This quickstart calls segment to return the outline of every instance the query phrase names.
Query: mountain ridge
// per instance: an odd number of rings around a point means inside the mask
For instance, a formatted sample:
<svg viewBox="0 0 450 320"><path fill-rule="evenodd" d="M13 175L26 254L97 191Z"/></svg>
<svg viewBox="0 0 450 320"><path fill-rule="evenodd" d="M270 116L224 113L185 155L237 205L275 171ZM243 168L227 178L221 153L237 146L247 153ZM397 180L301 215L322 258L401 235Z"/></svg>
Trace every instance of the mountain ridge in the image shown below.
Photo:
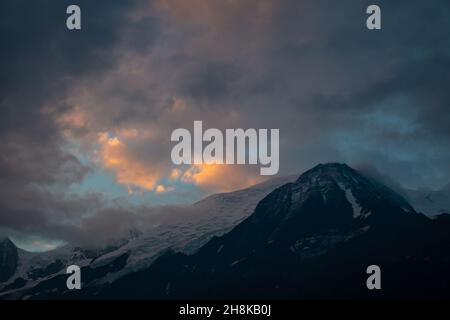
<svg viewBox="0 0 450 320"><path fill-rule="evenodd" d="M344 164L319 164L294 180L277 187L259 201L252 213L242 220L230 230L206 237L208 241L194 251L164 250L145 268L128 273L109 282L75 292L64 290L65 276L57 276L21 293L31 298L144 299L236 299L281 298L285 299L388 298L449 297L450 279L446 272L450 266L447 254L450 249L450 220L448 215L443 215L433 220L416 211L403 196L376 180ZM82 268L82 274L93 280L107 273L120 271L130 260L129 251L125 250L108 262L97 267L90 265ZM369 292L365 286L365 269L372 264L381 265L388 284L382 292ZM415 279L416 287L412 286L408 279Z"/></svg>

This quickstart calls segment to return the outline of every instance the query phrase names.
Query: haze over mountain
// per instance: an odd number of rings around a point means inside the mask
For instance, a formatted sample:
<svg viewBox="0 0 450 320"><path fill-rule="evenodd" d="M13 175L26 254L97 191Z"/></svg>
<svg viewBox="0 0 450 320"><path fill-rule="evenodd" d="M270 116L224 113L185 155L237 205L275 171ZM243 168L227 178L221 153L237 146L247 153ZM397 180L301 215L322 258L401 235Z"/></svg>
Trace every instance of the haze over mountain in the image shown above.
<svg viewBox="0 0 450 320"><path fill-rule="evenodd" d="M439 189L434 189L427 187L422 187L414 189L406 187L395 181L387 175L380 173L378 169L373 166L362 165L358 169L366 175L372 177L377 180L382 182L406 198L409 203L419 212L423 213L430 217L433 217L443 213L450 213L450 183Z"/></svg>

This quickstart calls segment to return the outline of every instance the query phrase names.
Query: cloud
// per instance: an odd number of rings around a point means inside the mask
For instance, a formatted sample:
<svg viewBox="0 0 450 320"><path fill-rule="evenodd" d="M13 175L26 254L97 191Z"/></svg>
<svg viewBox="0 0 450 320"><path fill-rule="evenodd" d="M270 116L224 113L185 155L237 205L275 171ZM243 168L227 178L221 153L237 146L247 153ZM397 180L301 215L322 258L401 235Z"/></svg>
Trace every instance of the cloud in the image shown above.
<svg viewBox="0 0 450 320"><path fill-rule="evenodd" d="M173 129L181 127L190 128L194 120L202 119L207 126L219 128L281 128L281 173L302 171L318 162L335 161L357 162L367 159L379 159L381 168L408 184L444 183L449 177L443 175L438 183L427 173L416 172L415 181L406 178L411 174L399 169L403 166L415 171L423 167L412 159L418 148L432 148L428 141L442 141L435 151L440 155L427 160L445 172L450 154L443 151L442 145L447 138L448 117L441 117L449 99L445 89L448 54L442 49L449 45L445 37L445 14L419 2L397 3L382 2L384 32L371 34L364 26L366 4L354 1L344 5L325 1L199 1L188 5L182 1L161 1L141 3L136 24L144 18L158 20L160 33L148 51L130 50L121 42L116 48L125 52L117 65L102 77L79 84L89 90L85 108L91 110L97 126L106 131L121 125L150 125L159 133L159 146L148 156L148 167L159 162L163 167L170 149L167 139ZM421 17L424 22L427 16L434 16L426 31L413 18ZM403 125L390 125L392 118L402 119ZM389 155L381 146L389 143ZM441 44L439 48L432 46L432 42ZM348 143L352 143L352 151L348 152ZM403 165L393 166L396 161Z"/></svg>
<svg viewBox="0 0 450 320"><path fill-rule="evenodd" d="M167 187L163 185L162 186L161 184L156 187L155 192L159 194L170 192L174 190L174 188L172 187Z"/></svg>
<svg viewBox="0 0 450 320"><path fill-rule="evenodd" d="M130 191L144 190L159 198L178 194L181 184L201 190L200 195L245 187L260 179L252 166L214 166L174 167L170 161L170 133L177 128L191 129L194 120L202 120L206 128L280 128L280 174L298 173L320 162L374 163L380 172L409 187L446 185L450 179L450 130L448 79L450 41L448 37L450 6L445 0L431 4L423 1L379 1L382 12L382 31L372 32L365 28L366 8L371 1L280 0L276 1L252 0L244 1L194 0L78 1L83 11L83 30L73 34L64 29L65 6L70 2L6 0L0 3L1 38L0 67L2 71L0 82L0 199L1 225L17 231L73 241L95 238L146 222L145 213L159 210L109 203L100 195L72 192L90 173L106 169L119 184L130 187Z"/></svg>
<svg viewBox="0 0 450 320"><path fill-rule="evenodd" d="M74 108L67 111L67 112L60 115L58 117L56 120L61 126L71 128L82 128L86 126L86 120L87 122L86 116L75 107Z"/></svg>
<svg viewBox="0 0 450 320"><path fill-rule="evenodd" d="M67 93L73 84L89 73L99 74L115 61L115 55L111 54L121 22L125 20L121 13L131 5L101 0L95 2L79 1L82 7L89 8L83 15L87 33L69 33L64 26L65 8L72 2L66 1L6 1L0 2L0 10L2 49L0 53L0 67L2 74L0 81L0 177L0 228L7 228L8 232L37 233L46 237L57 236L64 240L64 229L77 217L93 212L91 205L96 207L99 201L93 200L91 194L79 195L70 193L70 187L81 182L91 170L91 164L85 163L67 147L65 126L85 127L85 120L75 107L67 104Z"/></svg>
<svg viewBox="0 0 450 320"><path fill-rule="evenodd" d="M101 162L104 167L115 172L117 183L125 185L131 188L135 186L147 190L153 190L155 187L158 180L161 176L157 171L147 167L136 159L133 159L133 156L129 154L127 147L118 137L109 137L107 133L100 133L98 141L100 145L99 156ZM131 132L127 131L125 132L128 134Z"/></svg>
<svg viewBox="0 0 450 320"><path fill-rule="evenodd" d="M194 165L182 174L181 180L188 183L193 183L198 186L214 192L228 192L245 188L263 181L265 179L260 176L257 170L250 171L249 169L243 166L237 166L221 164L204 164L202 165Z"/></svg>

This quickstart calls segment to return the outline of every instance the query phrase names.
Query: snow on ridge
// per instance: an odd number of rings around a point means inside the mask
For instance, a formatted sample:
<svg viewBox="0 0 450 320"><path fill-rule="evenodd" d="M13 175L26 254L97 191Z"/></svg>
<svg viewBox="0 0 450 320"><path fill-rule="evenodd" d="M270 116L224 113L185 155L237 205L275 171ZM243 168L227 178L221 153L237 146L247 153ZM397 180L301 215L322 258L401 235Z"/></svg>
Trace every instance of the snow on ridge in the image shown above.
<svg viewBox="0 0 450 320"><path fill-rule="evenodd" d="M371 212L365 215L363 213L363 209L359 204L353 194L351 188L346 188L342 183L338 183L339 187L345 192L345 195L347 199L350 203L352 207L353 211L353 218L355 219L361 217L367 217Z"/></svg>

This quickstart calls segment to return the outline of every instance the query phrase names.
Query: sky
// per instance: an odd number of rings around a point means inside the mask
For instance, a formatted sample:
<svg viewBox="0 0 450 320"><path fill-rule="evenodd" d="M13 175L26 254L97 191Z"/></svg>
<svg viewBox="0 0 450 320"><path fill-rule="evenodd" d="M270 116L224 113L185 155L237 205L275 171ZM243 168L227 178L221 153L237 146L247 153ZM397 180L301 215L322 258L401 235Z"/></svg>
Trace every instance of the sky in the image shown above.
<svg viewBox="0 0 450 320"><path fill-rule="evenodd" d="M259 175L259 166L237 165L188 165L179 167L172 164L170 133L177 128L192 129L194 120L202 120L205 128L280 128L280 175L301 173L319 163L344 162L355 167L370 166L407 188L441 188L450 182L450 89L450 2L443 0L375 1L382 9L382 30L369 31L366 27L366 9L373 1L274 0L98 0L94 1L2 0L0 4L0 213L0 233L12 236L25 247L45 250L59 243L97 244L124 233L129 229L151 223L167 212L183 215L178 206L191 203L213 193L231 191L250 186L267 178ZM66 7L71 4L79 4L82 14L82 30L69 32L66 27Z"/></svg>

